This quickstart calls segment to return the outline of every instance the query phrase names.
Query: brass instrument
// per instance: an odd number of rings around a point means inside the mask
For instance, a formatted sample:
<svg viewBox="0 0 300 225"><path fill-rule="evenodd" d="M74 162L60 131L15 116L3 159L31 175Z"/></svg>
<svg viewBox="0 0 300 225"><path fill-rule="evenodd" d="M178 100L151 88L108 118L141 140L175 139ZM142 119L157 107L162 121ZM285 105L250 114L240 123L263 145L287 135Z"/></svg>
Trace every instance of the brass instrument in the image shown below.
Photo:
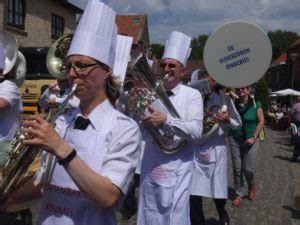
<svg viewBox="0 0 300 225"><path fill-rule="evenodd" d="M126 106L134 115L135 120L140 123L142 122L142 118L149 114L148 107L151 106L156 109L164 113L176 118L180 117L176 110L169 99L162 84L162 82L158 82L155 78L150 69L146 58L140 54L130 63L125 80L123 87L124 90L128 90L129 96L126 101L123 102ZM185 144L185 140L175 135L171 127L165 124L157 127L146 123L142 125L144 125L157 143L161 148L164 153L168 154L172 154L176 152ZM120 99L126 99L125 97ZM124 97L124 91L123 94Z"/></svg>
<svg viewBox="0 0 300 225"><path fill-rule="evenodd" d="M38 154L40 150L40 146L33 146L23 145L23 140L29 137L25 134L20 134L16 137L15 137L12 143L12 146L8 154L9 158L2 171L4 173L2 174L3 178L0 185L0 201L3 201L13 190L19 186L23 176L26 172L33 161ZM69 100L74 94L76 87L76 83L72 88L71 92L57 110L54 115L49 115L47 122L54 126L55 122L58 117L63 111L66 105Z"/></svg>
<svg viewBox="0 0 300 225"><path fill-rule="evenodd" d="M39 155L41 147L39 146L30 146L22 144L24 139L32 138L27 134L19 134L12 140L10 149L8 152L8 159L2 171L2 179L0 183L0 202L5 200L9 194L17 188L24 183L25 177L29 167L37 156ZM48 52L46 62L48 70L52 75L58 79L66 79L67 75L65 72L65 66L67 50L70 44L70 35L62 37L55 42ZM62 103L58 106L52 108L48 114L43 115L43 118L53 126L54 126L56 120L64 111L67 103L74 95L77 85L73 85L73 86L71 91Z"/></svg>
<svg viewBox="0 0 300 225"><path fill-rule="evenodd" d="M226 95L223 90L219 90L219 94L221 95L221 107L217 105L214 105L209 108L205 108L204 110L203 125L203 129L202 134L200 138L194 141L197 145L200 145L207 141L211 136L217 132L220 126L220 125L215 119L216 114L222 112L227 112L226 97Z"/></svg>

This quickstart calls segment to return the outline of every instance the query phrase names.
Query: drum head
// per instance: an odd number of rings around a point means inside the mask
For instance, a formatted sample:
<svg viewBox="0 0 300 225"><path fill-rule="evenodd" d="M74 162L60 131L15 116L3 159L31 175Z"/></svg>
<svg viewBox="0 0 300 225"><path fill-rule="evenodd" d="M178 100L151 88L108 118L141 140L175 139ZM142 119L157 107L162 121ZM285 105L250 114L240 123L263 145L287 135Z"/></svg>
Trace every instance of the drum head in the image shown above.
<svg viewBox="0 0 300 225"><path fill-rule="evenodd" d="M210 75L219 83L227 87L241 87L248 86L260 79L266 72L270 64L272 56L272 47L269 39L265 33L258 27L250 23L237 21L225 24L216 30L209 38L206 43L204 50L204 63Z"/></svg>

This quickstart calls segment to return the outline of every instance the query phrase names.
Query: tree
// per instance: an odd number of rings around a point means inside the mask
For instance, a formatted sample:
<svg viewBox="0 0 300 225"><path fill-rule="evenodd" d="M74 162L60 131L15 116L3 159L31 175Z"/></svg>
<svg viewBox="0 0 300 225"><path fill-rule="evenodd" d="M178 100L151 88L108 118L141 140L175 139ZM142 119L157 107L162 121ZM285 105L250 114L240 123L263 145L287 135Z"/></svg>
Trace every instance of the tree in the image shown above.
<svg viewBox="0 0 300 225"><path fill-rule="evenodd" d="M271 42L272 46L273 54L272 59L277 59L282 53L286 52L286 51L291 44L298 38L298 34L296 32L280 30L275 30L277 31L269 31L268 34L267 34Z"/></svg>
<svg viewBox="0 0 300 225"><path fill-rule="evenodd" d="M152 54L156 56L157 59L161 59L164 51L164 45L162 45L158 43L155 43L150 45L151 47Z"/></svg>
<svg viewBox="0 0 300 225"><path fill-rule="evenodd" d="M254 86L255 86L255 99L259 100L261 103L265 116L268 110L268 105L269 101L268 97L269 95L268 90L268 86L267 82L264 79L260 79Z"/></svg>
<svg viewBox="0 0 300 225"><path fill-rule="evenodd" d="M210 35L202 34L204 35L199 35L198 38L193 38L191 42L191 46L192 50L191 52L190 59L203 59L203 55L204 47L209 36Z"/></svg>

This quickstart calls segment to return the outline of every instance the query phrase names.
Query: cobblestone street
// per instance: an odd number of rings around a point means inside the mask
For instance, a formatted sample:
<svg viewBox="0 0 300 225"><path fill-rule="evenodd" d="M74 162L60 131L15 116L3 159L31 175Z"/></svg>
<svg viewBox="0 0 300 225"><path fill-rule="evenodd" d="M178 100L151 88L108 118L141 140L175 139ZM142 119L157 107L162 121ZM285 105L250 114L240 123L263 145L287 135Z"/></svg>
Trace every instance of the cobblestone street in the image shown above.
<svg viewBox="0 0 300 225"><path fill-rule="evenodd" d="M293 209L293 190L295 183L294 181L295 175L293 171L300 170L300 158L297 163L291 163L290 160L292 153L292 146L290 145L289 134L285 131L277 131L266 129L267 136L267 140L261 143L261 147L258 154L256 174L257 192L257 196L255 200L251 201L244 199L239 207L235 207L230 204L233 197L233 188L231 159L230 156L228 161L229 200L227 202L227 209L230 216L231 224L236 225L300 225L300 214ZM204 199L204 208L207 225L218 225L218 217L212 199ZM134 217L127 221L122 220L120 214L118 214L119 225L135 225L136 218ZM37 208L32 211L36 212Z"/></svg>

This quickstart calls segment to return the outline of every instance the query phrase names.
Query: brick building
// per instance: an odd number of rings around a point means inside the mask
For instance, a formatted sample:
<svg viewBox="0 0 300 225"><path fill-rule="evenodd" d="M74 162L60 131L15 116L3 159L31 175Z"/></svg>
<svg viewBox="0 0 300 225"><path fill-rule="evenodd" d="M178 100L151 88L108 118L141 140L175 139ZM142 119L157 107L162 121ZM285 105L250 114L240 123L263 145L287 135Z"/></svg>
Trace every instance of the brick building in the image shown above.
<svg viewBox="0 0 300 225"><path fill-rule="evenodd" d="M82 10L64 0L0 0L0 30L7 30L13 33L17 40L20 47L43 47L50 46L55 39L63 34L73 32L76 26L76 13L82 13Z"/></svg>
<svg viewBox="0 0 300 225"><path fill-rule="evenodd" d="M139 45L137 44L142 43L147 49L150 45L147 15L117 15L116 18L116 23L118 28L118 32L119 34L133 37L133 47Z"/></svg>
<svg viewBox="0 0 300 225"><path fill-rule="evenodd" d="M287 68L286 61L287 55L288 54L284 53L282 55L272 62L272 63L265 75L265 80L267 81L269 88L273 91L281 90L283 89L290 88L291 86L290 80L288 76L287 75Z"/></svg>
<svg viewBox="0 0 300 225"><path fill-rule="evenodd" d="M296 90L300 91L300 38L299 38L288 48L287 53L287 68L288 76L290 79L290 87Z"/></svg>

